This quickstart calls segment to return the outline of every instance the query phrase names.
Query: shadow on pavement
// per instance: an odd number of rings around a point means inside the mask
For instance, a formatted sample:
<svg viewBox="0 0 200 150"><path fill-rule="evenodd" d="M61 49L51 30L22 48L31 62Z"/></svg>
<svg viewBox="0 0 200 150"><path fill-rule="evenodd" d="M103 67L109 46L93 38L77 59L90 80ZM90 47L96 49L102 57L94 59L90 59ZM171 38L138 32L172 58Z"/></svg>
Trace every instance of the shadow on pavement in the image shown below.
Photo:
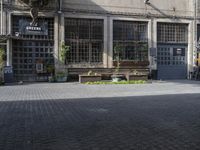
<svg viewBox="0 0 200 150"><path fill-rule="evenodd" d="M7 150L13 149L18 150L25 150L29 149L34 150L106 150L112 150L116 149L131 150L181 150L185 149L190 150L199 149L200 145L200 94L184 94L182 95L173 95L133 97L105 98L77 99L46 100L28 101L1 101L0 104L0 149Z"/></svg>

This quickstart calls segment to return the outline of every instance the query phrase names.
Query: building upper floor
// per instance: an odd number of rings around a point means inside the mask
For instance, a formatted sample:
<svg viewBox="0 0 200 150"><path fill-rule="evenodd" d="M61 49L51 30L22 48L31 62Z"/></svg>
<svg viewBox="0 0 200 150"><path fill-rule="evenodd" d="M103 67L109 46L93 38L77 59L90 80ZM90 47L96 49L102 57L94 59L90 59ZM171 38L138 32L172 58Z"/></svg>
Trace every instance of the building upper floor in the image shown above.
<svg viewBox="0 0 200 150"><path fill-rule="evenodd" d="M55 11L62 10L63 12L67 12L71 11L76 12L87 12L111 14L116 14L137 15L142 15L164 17L172 16L181 17L193 17L195 13L195 9L196 11L200 16L200 1L198 0L169 0L165 1L157 0L106 0L40 0L39 2L38 0L38 5L46 5L41 7L42 11L46 10L51 11L49 10ZM22 10L28 10L30 5L35 4L37 4L37 0L3 0L4 6L9 8L9 11L21 9Z"/></svg>
<svg viewBox="0 0 200 150"><path fill-rule="evenodd" d="M133 14L138 15L136 14L145 15L152 15L163 16L165 17L170 15L175 16L192 16L194 11L194 5L193 0L169 0L165 1L157 0L122 0L124 1L118 0L70 0L67 0L63 1L63 8L78 10L85 10L101 12L105 12L117 14Z"/></svg>

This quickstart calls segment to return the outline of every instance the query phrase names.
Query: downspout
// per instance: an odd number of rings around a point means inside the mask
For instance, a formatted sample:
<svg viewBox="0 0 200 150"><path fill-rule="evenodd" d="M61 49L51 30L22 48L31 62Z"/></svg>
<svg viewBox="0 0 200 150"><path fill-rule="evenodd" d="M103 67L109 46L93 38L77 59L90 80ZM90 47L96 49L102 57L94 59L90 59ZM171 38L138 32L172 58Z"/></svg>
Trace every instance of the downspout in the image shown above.
<svg viewBox="0 0 200 150"><path fill-rule="evenodd" d="M57 13L58 13L58 47L59 45L58 49L60 46L60 42L61 38L60 35L61 37L60 31L61 33L61 21L62 17L61 19L62 14L61 16L62 12L62 0L58 0L59 6ZM58 57L59 57L59 56L58 55Z"/></svg>
<svg viewBox="0 0 200 150"><path fill-rule="evenodd" d="M1 31L0 33L2 36L3 32L3 0L1 0Z"/></svg>
<svg viewBox="0 0 200 150"><path fill-rule="evenodd" d="M193 55L193 66L197 65L195 64L195 60L197 57L197 47L196 49L197 43L197 0L194 0L194 27L193 25L194 29L193 35L194 33L193 37L194 39L194 43L193 48L194 46Z"/></svg>

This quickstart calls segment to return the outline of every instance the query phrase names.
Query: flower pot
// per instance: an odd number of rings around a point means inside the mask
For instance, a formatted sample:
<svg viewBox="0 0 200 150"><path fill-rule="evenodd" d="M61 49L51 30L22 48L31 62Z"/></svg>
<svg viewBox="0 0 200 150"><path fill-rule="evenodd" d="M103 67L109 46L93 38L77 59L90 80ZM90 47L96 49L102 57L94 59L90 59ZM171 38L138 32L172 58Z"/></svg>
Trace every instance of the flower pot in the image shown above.
<svg viewBox="0 0 200 150"><path fill-rule="evenodd" d="M57 77L56 80L58 82L66 82L67 80L67 76L63 76L65 77Z"/></svg>
<svg viewBox="0 0 200 150"><path fill-rule="evenodd" d="M55 77L51 76L48 77L48 82L53 83L51 82L55 82Z"/></svg>
<svg viewBox="0 0 200 150"><path fill-rule="evenodd" d="M112 82L118 82L124 80L125 80L125 76L121 74L115 74L111 76L112 80Z"/></svg>

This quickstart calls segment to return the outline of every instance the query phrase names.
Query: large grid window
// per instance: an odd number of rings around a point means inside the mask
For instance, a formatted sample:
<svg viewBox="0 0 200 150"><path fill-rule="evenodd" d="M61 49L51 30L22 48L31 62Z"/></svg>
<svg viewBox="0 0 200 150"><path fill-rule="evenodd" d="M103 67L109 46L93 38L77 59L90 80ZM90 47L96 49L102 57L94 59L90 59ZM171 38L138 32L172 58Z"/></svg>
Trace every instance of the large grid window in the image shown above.
<svg viewBox="0 0 200 150"><path fill-rule="evenodd" d="M54 65L53 48L53 42L47 41L37 41L19 40L13 40L13 64L15 77L20 80L22 79L27 81L30 76L33 80L36 75L36 65L38 61L42 60L42 63L45 65Z"/></svg>
<svg viewBox="0 0 200 150"><path fill-rule="evenodd" d="M157 32L158 42L163 43L187 43L188 41L188 28L187 24L183 24L167 23L158 23Z"/></svg>
<svg viewBox="0 0 200 150"><path fill-rule="evenodd" d="M120 60L127 61L144 61L148 60L148 41L147 26L147 22L143 22L123 21L114 21L113 24L113 49L115 49L115 46L120 45L121 49L122 49L120 55ZM117 56L117 54L114 50L114 60L116 60Z"/></svg>
<svg viewBox="0 0 200 150"><path fill-rule="evenodd" d="M66 42L70 47L69 57L68 55L67 58L68 63L99 63L103 61L103 20L91 19L82 19L66 18L65 21L65 40Z"/></svg>

